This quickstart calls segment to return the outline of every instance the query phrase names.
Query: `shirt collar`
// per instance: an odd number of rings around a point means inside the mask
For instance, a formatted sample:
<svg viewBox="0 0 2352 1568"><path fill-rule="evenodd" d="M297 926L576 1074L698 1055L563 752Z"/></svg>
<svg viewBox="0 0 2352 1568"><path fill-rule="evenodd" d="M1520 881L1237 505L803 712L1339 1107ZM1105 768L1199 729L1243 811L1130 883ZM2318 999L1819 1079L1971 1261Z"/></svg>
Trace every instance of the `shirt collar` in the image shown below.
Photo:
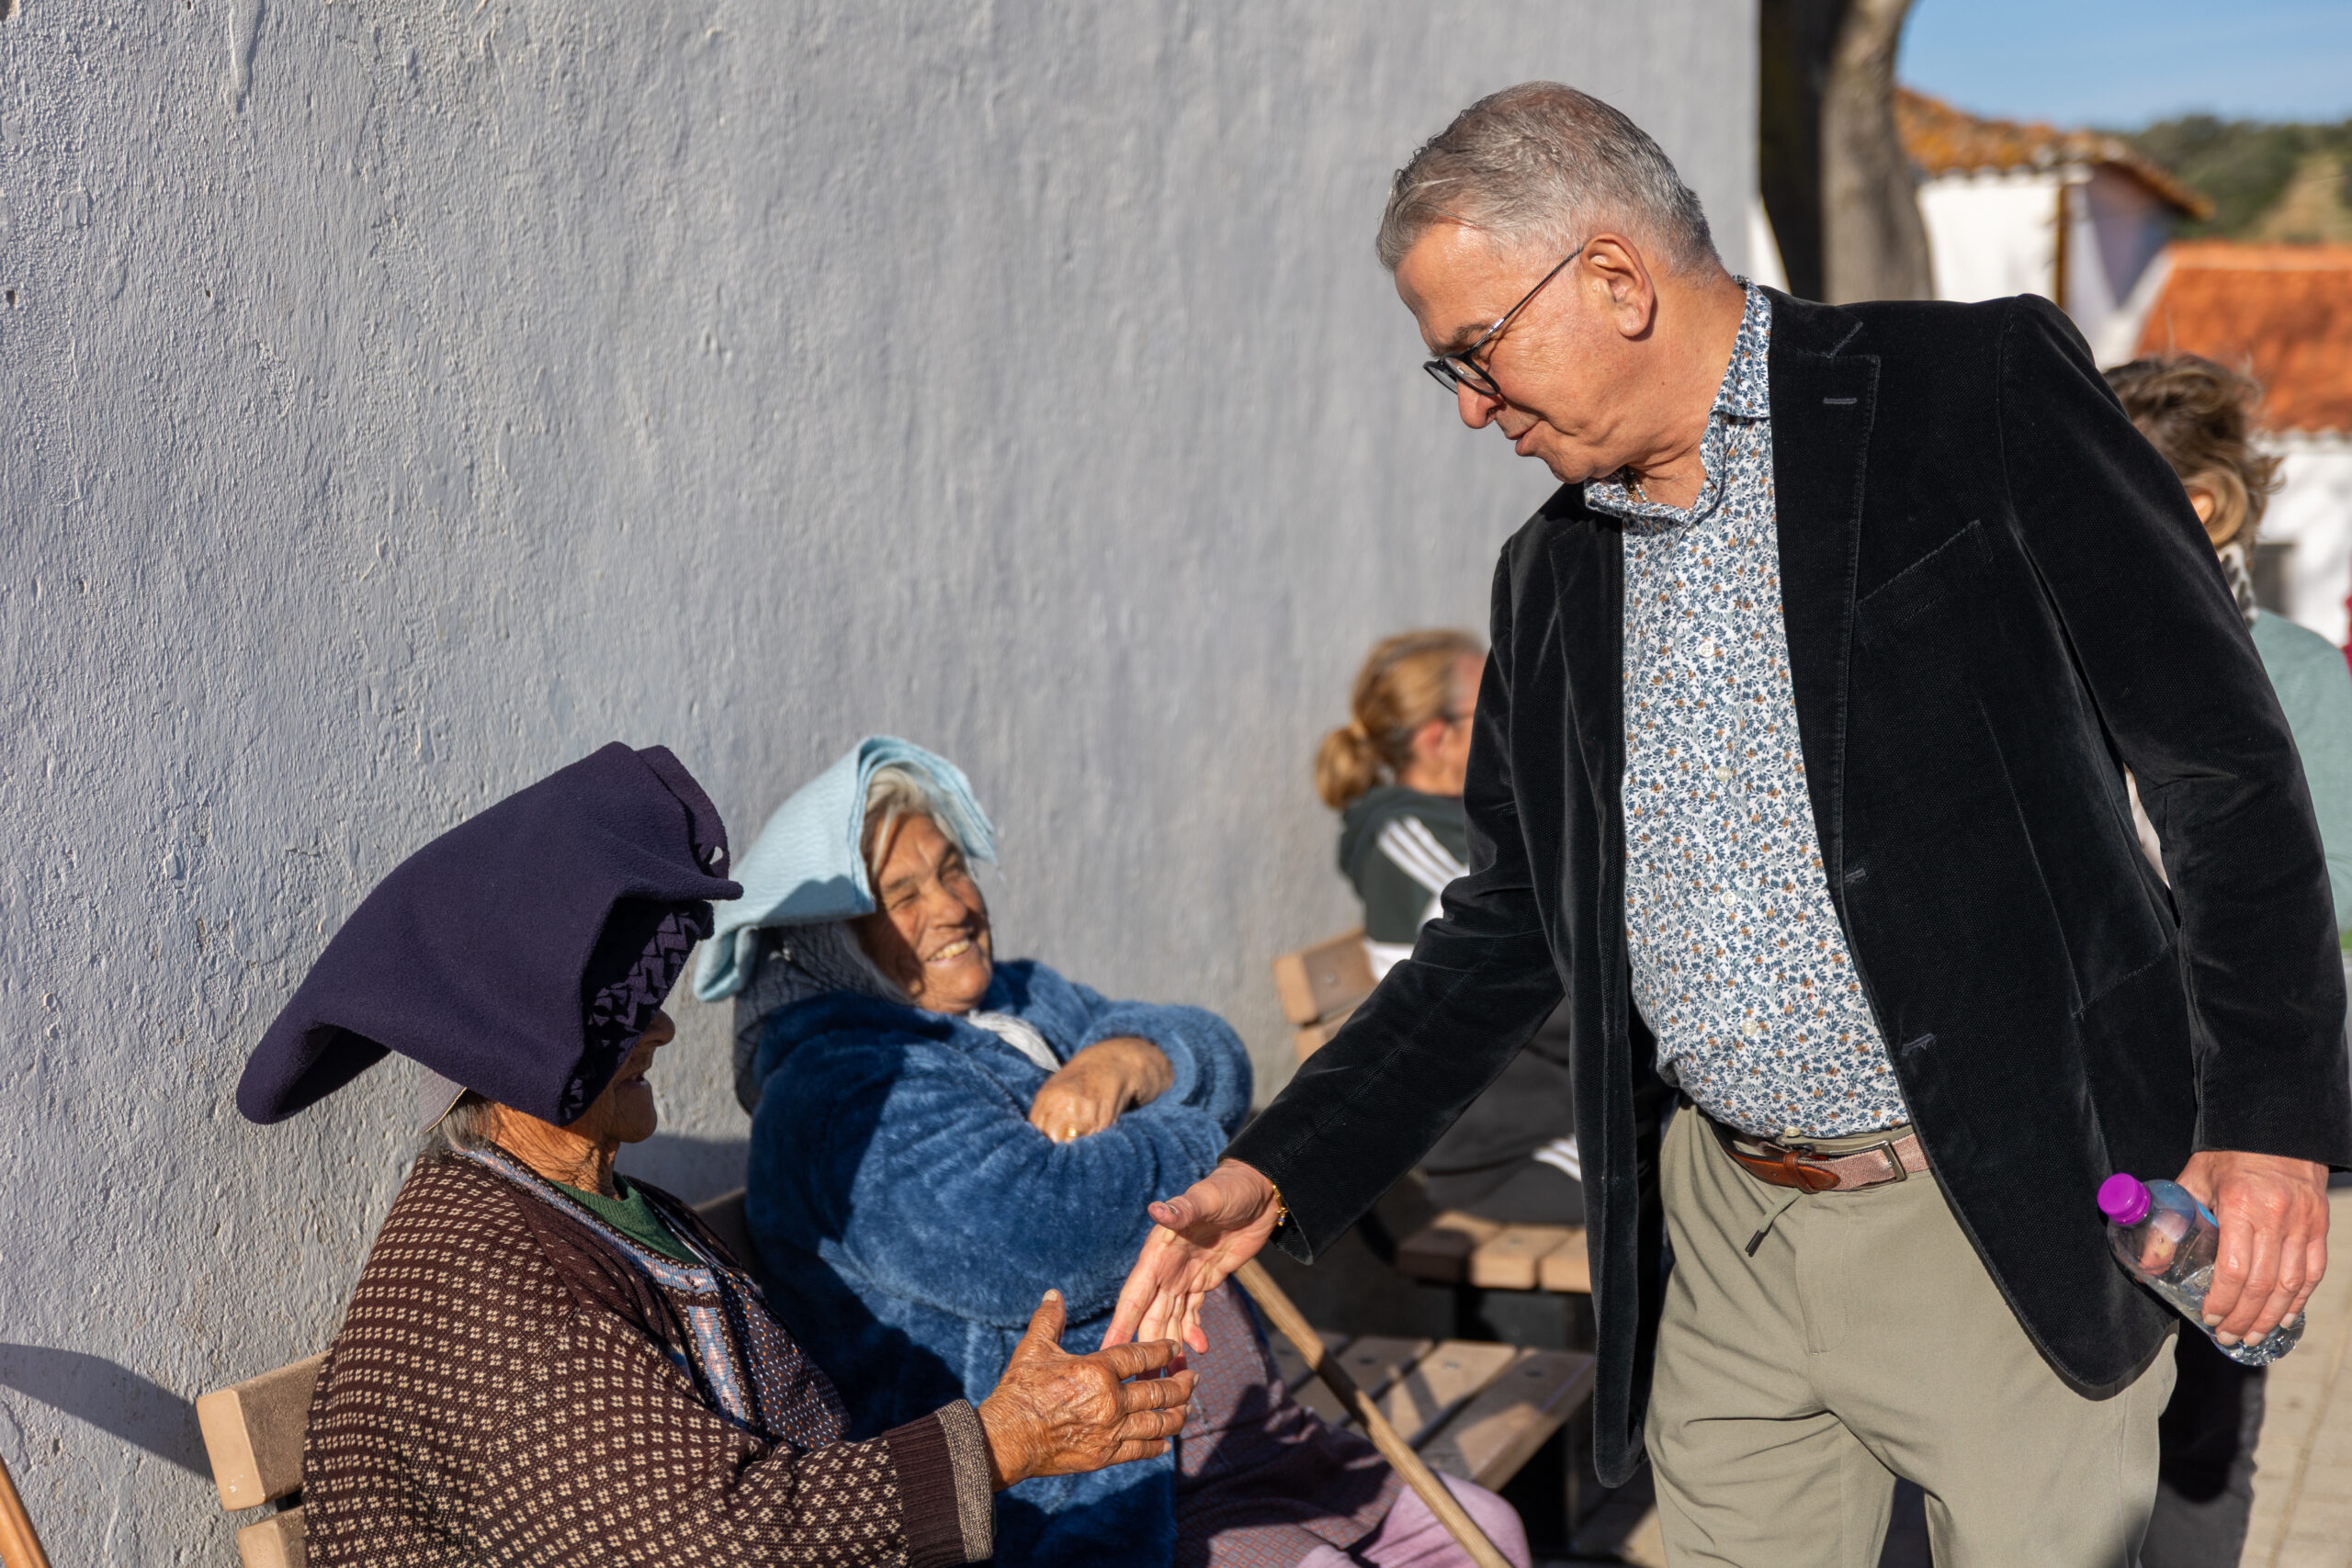
<svg viewBox="0 0 2352 1568"><path fill-rule="evenodd" d="M1770 299L1757 285L1744 281L1746 302L1733 353L1712 408L1713 412L1747 419L1769 419L1770 414L1767 369L1771 315Z"/></svg>
<svg viewBox="0 0 2352 1568"><path fill-rule="evenodd" d="M1702 441L1702 482L1701 491L1690 508L1675 509L1637 496L1621 471L1585 484L1587 504L1628 519L1686 522L1705 513L1719 496L1726 420L1758 422L1770 420L1768 360L1771 313L1770 299L1758 286L1742 278L1746 302L1730 360L1711 408L1710 421Z"/></svg>

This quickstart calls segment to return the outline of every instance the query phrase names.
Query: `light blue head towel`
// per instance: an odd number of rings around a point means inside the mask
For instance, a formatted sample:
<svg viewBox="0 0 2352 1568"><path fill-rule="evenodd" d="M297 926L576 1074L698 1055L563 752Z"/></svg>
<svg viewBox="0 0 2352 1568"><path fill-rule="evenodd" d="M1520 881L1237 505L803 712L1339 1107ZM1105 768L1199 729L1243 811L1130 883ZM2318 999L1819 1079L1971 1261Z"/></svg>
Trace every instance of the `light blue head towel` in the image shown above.
<svg viewBox="0 0 2352 1568"><path fill-rule="evenodd" d="M716 930L698 954L694 988L697 998L709 1003L734 995L751 980L756 966L760 929L834 921L871 913L876 907L859 849L869 783L876 770L896 763L921 777L946 831L960 842L968 859L996 861L995 831L961 771L944 759L896 737L867 737L776 808L730 874L746 889L742 899L715 904Z"/></svg>

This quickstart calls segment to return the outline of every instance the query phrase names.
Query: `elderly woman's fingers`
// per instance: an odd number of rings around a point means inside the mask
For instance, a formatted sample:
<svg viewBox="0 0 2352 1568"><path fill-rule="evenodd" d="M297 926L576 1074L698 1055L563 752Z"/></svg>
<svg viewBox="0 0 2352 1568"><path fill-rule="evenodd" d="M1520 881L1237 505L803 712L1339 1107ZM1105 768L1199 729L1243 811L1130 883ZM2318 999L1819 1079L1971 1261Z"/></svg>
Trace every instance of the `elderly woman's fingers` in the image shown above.
<svg viewBox="0 0 2352 1568"><path fill-rule="evenodd" d="M1066 1081L1059 1073L1038 1089L1025 1120L1054 1142L1064 1143L1102 1131L1114 1122L1120 1107L1116 1097L1081 1079Z"/></svg>
<svg viewBox="0 0 2352 1568"><path fill-rule="evenodd" d="M1188 1403L1197 1384L1198 1372L1189 1370L1163 1378L1148 1378L1118 1384L1116 1397L1121 1413L1175 1409Z"/></svg>
<svg viewBox="0 0 2352 1568"><path fill-rule="evenodd" d="M1026 1353L1058 1350L1059 1340L1066 1325L1067 1313L1060 1292L1049 1289L1042 1298L1014 1354L1016 1359Z"/></svg>
<svg viewBox="0 0 2352 1568"><path fill-rule="evenodd" d="M1118 1441L1148 1440L1173 1437L1182 1431L1189 1412L1180 1409L1136 1412L1123 1418L1114 1429L1114 1436Z"/></svg>
<svg viewBox="0 0 2352 1568"><path fill-rule="evenodd" d="M1169 1451L1170 1444L1165 1438L1152 1441L1126 1440L1120 1442L1114 1450L1108 1463L1113 1464L1127 1463L1141 1459L1157 1457Z"/></svg>
<svg viewBox="0 0 2352 1568"><path fill-rule="evenodd" d="M1118 1345L1101 1349L1084 1359L1099 1362L1120 1382L1167 1368L1180 1357L1181 1346L1165 1338Z"/></svg>

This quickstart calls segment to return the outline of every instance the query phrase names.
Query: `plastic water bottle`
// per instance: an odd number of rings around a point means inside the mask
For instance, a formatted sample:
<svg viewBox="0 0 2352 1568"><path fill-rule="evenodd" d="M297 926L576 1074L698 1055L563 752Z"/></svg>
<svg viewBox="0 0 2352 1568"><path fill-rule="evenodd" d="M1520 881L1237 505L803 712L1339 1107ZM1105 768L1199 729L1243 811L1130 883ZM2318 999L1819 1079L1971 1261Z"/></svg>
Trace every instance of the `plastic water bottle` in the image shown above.
<svg viewBox="0 0 2352 1568"><path fill-rule="evenodd" d="M2213 1215L2188 1190L2169 1180L2143 1181L2119 1172L2101 1184L2096 1201L2108 1220L2109 1245L2123 1267L2211 1337L2214 1332L2203 1323L2203 1303L2213 1275L2220 1230ZM2245 1366L2266 1366L2284 1356L2297 1345L2304 1325L2301 1316L2281 1325L2257 1344L2216 1345L2222 1354Z"/></svg>

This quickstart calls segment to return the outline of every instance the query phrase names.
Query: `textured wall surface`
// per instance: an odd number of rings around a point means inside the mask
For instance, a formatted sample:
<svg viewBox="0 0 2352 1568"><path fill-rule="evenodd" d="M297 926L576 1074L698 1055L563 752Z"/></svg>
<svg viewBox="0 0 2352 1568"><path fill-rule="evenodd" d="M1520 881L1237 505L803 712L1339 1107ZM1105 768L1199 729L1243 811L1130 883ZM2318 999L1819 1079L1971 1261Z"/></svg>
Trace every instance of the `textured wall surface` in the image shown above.
<svg viewBox="0 0 2352 1568"><path fill-rule="evenodd" d="M786 793L865 730L899 731L961 760L1000 820L1009 862L994 884L1002 952L1039 954L1105 989L1225 1009L1271 1069L1287 1055L1266 962L1351 919L1307 761L1368 641L1408 623L1482 623L1493 552L1550 482L1453 421L1369 246L1388 172L1464 102L1515 79L1554 75L1608 96L1657 133L1705 200L1737 265L1752 172L1752 12L1717 0L1577 0L1506 9L1463 0L615 3L23 0L0 4L0 625L7 676L0 694L0 1029L10 1043L0 1142L0 1445L60 1564L226 1562L187 1397L321 1347L409 1153L406 1072L390 1067L283 1127L243 1124L229 1099L243 1057L338 920L397 858L463 816L609 739L671 744L708 785L743 843ZM659 1077L669 1129L635 1163L695 1195L728 1186L746 1123L726 1087L723 1010L687 1003Z"/></svg>

